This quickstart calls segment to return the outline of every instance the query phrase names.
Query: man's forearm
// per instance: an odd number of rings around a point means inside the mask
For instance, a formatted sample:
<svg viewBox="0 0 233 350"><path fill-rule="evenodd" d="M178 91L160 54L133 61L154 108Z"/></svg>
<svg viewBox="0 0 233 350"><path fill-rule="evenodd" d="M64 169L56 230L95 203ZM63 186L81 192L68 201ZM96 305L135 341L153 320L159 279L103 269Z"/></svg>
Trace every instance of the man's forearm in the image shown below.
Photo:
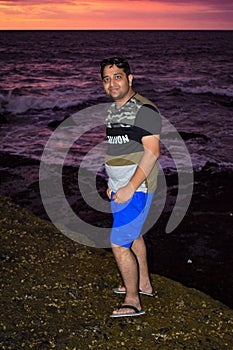
<svg viewBox="0 0 233 350"><path fill-rule="evenodd" d="M152 169L155 164L156 160L158 159L158 155L155 155L148 151L145 151L135 172L130 181L130 182L133 187L133 188L135 192L142 183L143 183L150 173Z"/></svg>

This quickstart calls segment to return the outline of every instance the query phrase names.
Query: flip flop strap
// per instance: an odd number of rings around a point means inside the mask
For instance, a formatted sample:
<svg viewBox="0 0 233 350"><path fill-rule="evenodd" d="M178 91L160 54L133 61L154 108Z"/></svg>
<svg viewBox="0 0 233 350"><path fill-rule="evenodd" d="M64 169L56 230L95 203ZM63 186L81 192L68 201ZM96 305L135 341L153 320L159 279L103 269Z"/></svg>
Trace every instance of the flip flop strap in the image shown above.
<svg viewBox="0 0 233 350"><path fill-rule="evenodd" d="M141 312L134 306L132 305L123 304L122 306L122 304L118 306L118 309L131 309L135 311L137 313Z"/></svg>

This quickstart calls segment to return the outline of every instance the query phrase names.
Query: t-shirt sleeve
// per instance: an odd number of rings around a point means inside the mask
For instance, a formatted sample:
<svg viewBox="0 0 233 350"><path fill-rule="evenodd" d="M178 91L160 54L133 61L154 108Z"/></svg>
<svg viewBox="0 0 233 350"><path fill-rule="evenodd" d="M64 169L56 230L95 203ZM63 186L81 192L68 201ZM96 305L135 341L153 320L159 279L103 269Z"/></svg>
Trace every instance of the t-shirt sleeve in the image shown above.
<svg viewBox="0 0 233 350"><path fill-rule="evenodd" d="M135 122L135 126L140 128L141 138L145 136L152 135L160 135L162 123L160 114L156 108L150 105L143 105L138 112L137 115Z"/></svg>

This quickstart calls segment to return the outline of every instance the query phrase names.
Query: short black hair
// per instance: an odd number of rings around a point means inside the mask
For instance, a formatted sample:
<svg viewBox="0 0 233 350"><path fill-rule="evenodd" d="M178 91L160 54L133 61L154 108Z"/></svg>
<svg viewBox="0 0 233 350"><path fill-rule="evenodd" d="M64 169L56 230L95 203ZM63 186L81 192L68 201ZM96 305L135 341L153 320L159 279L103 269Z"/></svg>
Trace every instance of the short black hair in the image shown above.
<svg viewBox="0 0 233 350"><path fill-rule="evenodd" d="M122 68L128 78L129 73L130 74L131 74L131 70L128 61L121 57L110 57L112 58L103 59L100 64L101 68L101 76L103 80L103 72L105 67L108 66L116 65L118 68Z"/></svg>

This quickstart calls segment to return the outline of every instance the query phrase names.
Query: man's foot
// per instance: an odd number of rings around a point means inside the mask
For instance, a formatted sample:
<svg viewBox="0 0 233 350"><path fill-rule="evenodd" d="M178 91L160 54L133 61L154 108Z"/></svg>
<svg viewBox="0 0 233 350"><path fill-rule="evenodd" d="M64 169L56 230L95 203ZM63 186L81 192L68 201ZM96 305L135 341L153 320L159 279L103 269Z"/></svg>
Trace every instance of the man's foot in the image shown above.
<svg viewBox="0 0 233 350"><path fill-rule="evenodd" d="M119 286L121 287L115 288L113 289L114 293L119 294L126 294L126 288L123 286ZM155 292L154 294L152 287L151 290L152 291L146 291L139 289L139 292L140 294L152 297L155 296Z"/></svg>
<svg viewBox="0 0 233 350"><path fill-rule="evenodd" d="M126 317L131 316L129 317L137 316L145 314L145 311L141 310L140 310L136 307L132 305L125 304L119 305L117 310L114 310L112 314L109 316L114 318L121 317Z"/></svg>

